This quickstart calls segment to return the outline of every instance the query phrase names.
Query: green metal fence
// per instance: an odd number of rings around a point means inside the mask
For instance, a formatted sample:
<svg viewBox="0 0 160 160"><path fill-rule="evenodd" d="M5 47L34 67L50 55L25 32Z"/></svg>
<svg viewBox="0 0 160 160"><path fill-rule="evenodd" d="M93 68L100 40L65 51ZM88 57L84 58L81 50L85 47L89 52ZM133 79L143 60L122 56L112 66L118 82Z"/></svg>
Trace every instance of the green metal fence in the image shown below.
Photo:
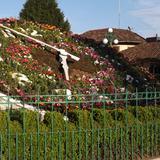
<svg viewBox="0 0 160 160"><path fill-rule="evenodd" d="M22 97L18 96L10 96L0 95L0 106L2 111L0 113L0 159L5 160L5 159L14 160L22 159L41 160L55 159L60 160L68 159L77 160L86 160L90 159L97 160L126 160L145 159L160 155L160 91L153 91L137 92L131 93L127 91L124 93L104 94L90 94L86 95L82 94L78 94L70 96L62 95L26 95Z"/></svg>

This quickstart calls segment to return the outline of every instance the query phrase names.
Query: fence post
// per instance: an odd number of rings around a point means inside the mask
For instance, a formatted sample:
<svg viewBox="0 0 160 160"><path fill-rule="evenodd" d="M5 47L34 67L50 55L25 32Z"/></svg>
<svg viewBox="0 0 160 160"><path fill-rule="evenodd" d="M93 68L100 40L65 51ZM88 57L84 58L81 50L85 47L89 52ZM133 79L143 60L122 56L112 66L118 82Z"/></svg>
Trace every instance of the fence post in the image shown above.
<svg viewBox="0 0 160 160"><path fill-rule="evenodd" d="M154 96L155 108L157 105L157 92L155 87L154 89Z"/></svg>
<svg viewBox="0 0 160 160"><path fill-rule="evenodd" d="M53 90L52 93L52 105L51 103L52 107L51 111L52 109L51 114L51 158L52 160L54 156L53 153L53 149L54 143L53 142L54 134L53 136L54 131L54 127L53 116Z"/></svg>
<svg viewBox="0 0 160 160"><path fill-rule="evenodd" d="M134 128L133 127L135 126L131 126L131 159L134 160L134 133L133 135L134 131Z"/></svg>
<svg viewBox="0 0 160 160"><path fill-rule="evenodd" d="M136 108L138 105L138 97L139 99L138 92L138 88L136 86Z"/></svg>
<svg viewBox="0 0 160 160"><path fill-rule="evenodd" d="M72 160L76 159L75 158L75 131L73 129L72 134Z"/></svg>
<svg viewBox="0 0 160 160"><path fill-rule="evenodd" d="M146 97L145 95L146 99L146 104L148 107L148 88L146 88Z"/></svg>
<svg viewBox="0 0 160 160"><path fill-rule="evenodd" d="M138 155L138 138L139 140L138 135L138 126L139 128L138 119L138 106L139 94L137 86L136 88L136 107L135 105L136 109L136 120L137 118L136 126L136 152Z"/></svg>
<svg viewBox="0 0 160 160"><path fill-rule="evenodd" d="M80 121L81 117L80 116L80 109L81 99L82 95L78 89L78 112L79 110L78 114L79 118L78 116L79 120L79 122L78 126L79 124L78 129L78 149L79 153L78 158L80 160L81 158L81 129L80 125L81 127Z"/></svg>
<svg viewBox="0 0 160 160"><path fill-rule="evenodd" d="M9 109L10 103L10 99L9 101L10 97L8 92L7 100L8 108L8 114L7 118L8 116L7 120L7 124L8 122L7 127L7 131L8 145L8 160L10 160L11 156L10 158L10 107Z"/></svg>
<svg viewBox="0 0 160 160"><path fill-rule="evenodd" d="M91 144L92 152L91 150L92 156L91 155L92 159L93 160L94 160L95 156L94 158L94 131L93 118L93 109L94 105L93 107L94 103L94 96L92 92L92 95L91 104L92 102L91 107L91 130L92 134L91 135L91 140L92 138L91 142L92 146Z"/></svg>
<svg viewBox="0 0 160 160"><path fill-rule="evenodd" d="M0 135L0 159L3 160L2 150L3 146L3 140L1 132Z"/></svg>
<svg viewBox="0 0 160 160"><path fill-rule="evenodd" d="M15 141L16 145L15 143L16 147L15 145L16 149L16 160L18 160L18 133L16 131L16 140L15 138L16 142Z"/></svg>
<svg viewBox="0 0 160 160"><path fill-rule="evenodd" d="M103 128L104 126L103 131L103 135L104 141L103 139L104 151L104 159L106 159L106 111L105 98L106 94L105 96L105 91L103 91L103 110L104 114L103 121Z"/></svg>
<svg viewBox="0 0 160 160"><path fill-rule="evenodd" d="M65 152L66 156L65 159L67 160L68 146L68 133L67 122L68 122L66 118L65 123L65 137L66 135L65 139L66 137L65 142L66 142L65 145L66 143L65 148ZM65 116L67 117L68 114L67 110L68 106L68 97L66 93L65 96L65 107L66 105L65 110Z"/></svg>
<svg viewBox="0 0 160 160"><path fill-rule="evenodd" d="M128 133L128 91L126 88L126 97L125 98L126 104L125 108L126 106L126 160L128 160L128 152L129 154L128 147L128 142L129 144L128 140L129 142Z"/></svg>
<svg viewBox="0 0 160 160"><path fill-rule="evenodd" d="M30 159L32 160L33 158L33 146L32 142L33 140L33 136L31 132L30 135Z"/></svg>
<svg viewBox="0 0 160 160"><path fill-rule="evenodd" d="M58 131L58 144L59 142L58 149L58 160L61 160L62 155L61 150L62 149L61 140L62 135L61 131Z"/></svg>
<svg viewBox="0 0 160 160"><path fill-rule="evenodd" d="M115 124L116 122L115 131L115 137L116 135L115 140L116 138L115 147L115 155L116 153L115 157L116 155L116 160L117 160L117 129L118 131L117 126L117 111L118 113L117 103L118 99L117 98L117 91L115 87L115 100L114 98L115 103L114 101L115 107L115 122L116 120Z"/></svg>

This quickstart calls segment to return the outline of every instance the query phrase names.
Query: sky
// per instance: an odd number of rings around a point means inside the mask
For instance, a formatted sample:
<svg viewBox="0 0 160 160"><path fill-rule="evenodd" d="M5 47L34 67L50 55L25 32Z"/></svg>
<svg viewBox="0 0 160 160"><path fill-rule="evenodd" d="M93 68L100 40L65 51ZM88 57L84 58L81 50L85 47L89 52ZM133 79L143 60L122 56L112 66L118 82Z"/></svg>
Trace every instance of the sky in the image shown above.
<svg viewBox="0 0 160 160"><path fill-rule="evenodd" d="M129 26L132 30L132 31L137 33L144 37L155 36L156 34L160 35L160 0L62 0L57 0L59 7L69 21L71 25L71 30L75 33L82 33L89 30L95 29L106 28L110 27L117 28L119 27L125 29ZM19 18L19 13L23 7L23 5L27 0L1 0L0 11L0 18L8 17L12 17ZM119 23L119 1L120 1L120 26Z"/></svg>

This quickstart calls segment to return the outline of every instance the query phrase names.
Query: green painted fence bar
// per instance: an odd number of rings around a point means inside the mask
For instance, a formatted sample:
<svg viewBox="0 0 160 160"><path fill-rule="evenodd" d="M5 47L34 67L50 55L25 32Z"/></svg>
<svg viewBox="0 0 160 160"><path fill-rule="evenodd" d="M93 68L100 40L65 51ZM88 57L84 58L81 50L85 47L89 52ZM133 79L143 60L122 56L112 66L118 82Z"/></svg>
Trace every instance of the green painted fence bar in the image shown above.
<svg viewBox="0 0 160 160"><path fill-rule="evenodd" d="M2 146L3 142L2 135L0 133L0 156L1 160L2 160L2 156L3 144Z"/></svg>
<svg viewBox="0 0 160 160"><path fill-rule="evenodd" d="M18 160L18 133L16 133L16 160Z"/></svg>
<svg viewBox="0 0 160 160"><path fill-rule="evenodd" d="M33 144L32 146L33 136L31 132L30 137L30 159L32 160L33 158Z"/></svg>

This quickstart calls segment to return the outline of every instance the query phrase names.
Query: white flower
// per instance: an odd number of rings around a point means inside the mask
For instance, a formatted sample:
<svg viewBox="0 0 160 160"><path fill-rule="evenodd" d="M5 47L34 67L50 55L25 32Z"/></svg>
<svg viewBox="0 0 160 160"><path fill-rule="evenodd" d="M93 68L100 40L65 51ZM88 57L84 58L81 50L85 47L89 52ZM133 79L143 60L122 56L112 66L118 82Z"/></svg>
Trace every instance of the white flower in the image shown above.
<svg viewBox="0 0 160 160"><path fill-rule="evenodd" d="M4 61L2 57L0 55L0 62L3 62Z"/></svg>
<svg viewBox="0 0 160 160"><path fill-rule="evenodd" d="M115 62L115 60L113 59L110 60L113 62Z"/></svg>
<svg viewBox="0 0 160 160"><path fill-rule="evenodd" d="M48 70L48 71L52 71L51 67L49 65Z"/></svg>
<svg viewBox="0 0 160 160"><path fill-rule="evenodd" d="M97 59L95 62L94 60L94 63L95 65L100 63L99 62Z"/></svg>
<svg viewBox="0 0 160 160"><path fill-rule="evenodd" d="M104 61L102 61L101 60L100 65L104 65Z"/></svg>
<svg viewBox="0 0 160 160"><path fill-rule="evenodd" d="M32 59L32 55L30 54L28 55L24 55L24 58Z"/></svg>
<svg viewBox="0 0 160 160"><path fill-rule="evenodd" d="M66 90L66 95L68 100L71 100L72 99L72 95L71 90L67 89Z"/></svg>
<svg viewBox="0 0 160 160"><path fill-rule="evenodd" d="M123 86L121 89L120 87L120 92L125 92L125 88Z"/></svg>
<svg viewBox="0 0 160 160"><path fill-rule="evenodd" d="M9 31L11 30L6 29L5 30L9 36L10 37L15 38L15 36Z"/></svg>
<svg viewBox="0 0 160 160"><path fill-rule="evenodd" d="M8 38L9 37L7 33L5 31L1 30L2 33L5 38Z"/></svg>
<svg viewBox="0 0 160 160"><path fill-rule="evenodd" d="M27 33L23 28L19 27L18 29L20 29L23 33L27 34Z"/></svg>
<svg viewBox="0 0 160 160"><path fill-rule="evenodd" d="M54 78L52 76L48 76L47 74L47 78L51 80Z"/></svg>
<svg viewBox="0 0 160 160"><path fill-rule="evenodd" d="M128 75L127 74L126 79L127 81L131 83L132 83L132 82L134 79L132 76Z"/></svg>
<svg viewBox="0 0 160 160"><path fill-rule="evenodd" d="M66 116L63 117L64 121L69 121L69 118Z"/></svg>
<svg viewBox="0 0 160 160"><path fill-rule="evenodd" d="M42 37L42 35L40 34L36 34L39 33L35 30L32 30L34 31L30 34L33 36L38 36Z"/></svg>
<svg viewBox="0 0 160 160"><path fill-rule="evenodd" d="M101 94L99 97L99 100L102 100L103 98L103 96Z"/></svg>
<svg viewBox="0 0 160 160"><path fill-rule="evenodd" d="M42 122L44 119L44 118L46 111L42 110L40 110L39 112L40 114L40 118Z"/></svg>
<svg viewBox="0 0 160 160"><path fill-rule="evenodd" d="M31 83L33 82L29 80L26 75L25 75L21 73L15 73L17 72L13 73L11 74L13 75L11 75L13 79L17 78L18 79L18 83L24 86L26 84L23 82Z"/></svg>
<svg viewBox="0 0 160 160"><path fill-rule="evenodd" d="M104 98L107 100L109 100L109 97L105 96Z"/></svg>

